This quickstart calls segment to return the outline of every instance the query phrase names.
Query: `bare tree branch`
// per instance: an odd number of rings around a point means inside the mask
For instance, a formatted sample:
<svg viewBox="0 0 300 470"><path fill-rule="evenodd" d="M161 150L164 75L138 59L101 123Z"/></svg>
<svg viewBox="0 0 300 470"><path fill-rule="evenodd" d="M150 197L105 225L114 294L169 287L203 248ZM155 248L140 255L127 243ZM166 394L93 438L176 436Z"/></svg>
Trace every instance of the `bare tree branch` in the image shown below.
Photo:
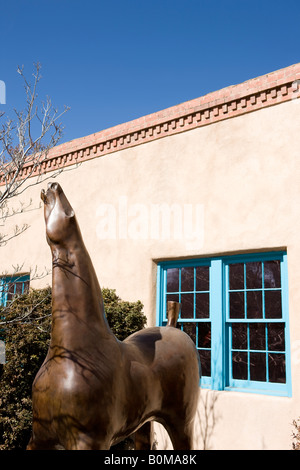
<svg viewBox="0 0 300 470"><path fill-rule="evenodd" d="M29 81L24 74L23 67L18 67L17 70L23 81L25 91L26 103L24 110L14 110L14 119L9 119L0 126L0 184L0 220L3 225L8 217L17 213L8 208L8 201L12 198L23 193L31 186L38 184L50 177L45 177L45 171L42 164L47 160L50 149L57 145L62 136L63 128L60 118L70 109L66 107L60 113L53 106L50 98L46 97L45 101L38 102L38 85L41 79L41 65L38 63L34 65L33 80ZM18 228L13 235L0 235L0 246L26 229L25 224L22 229ZM55 177L63 170L61 169L51 174L51 178ZM1 112L0 119L5 115ZM25 210L21 208L20 212Z"/></svg>
<svg viewBox="0 0 300 470"><path fill-rule="evenodd" d="M6 325L10 323L22 322L31 315L38 306L45 302L45 301L48 297L49 299L51 295L50 292L46 297L46 298L42 298L40 301L35 304L29 309L27 311L23 312L23 315L12 319L13 320L1 321L0 320L0 325ZM11 302L9 306L10 310L12 306L12 303L18 299L17 295ZM44 318L47 316L51 316L51 313L48 313L50 314L40 318Z"/></svg>

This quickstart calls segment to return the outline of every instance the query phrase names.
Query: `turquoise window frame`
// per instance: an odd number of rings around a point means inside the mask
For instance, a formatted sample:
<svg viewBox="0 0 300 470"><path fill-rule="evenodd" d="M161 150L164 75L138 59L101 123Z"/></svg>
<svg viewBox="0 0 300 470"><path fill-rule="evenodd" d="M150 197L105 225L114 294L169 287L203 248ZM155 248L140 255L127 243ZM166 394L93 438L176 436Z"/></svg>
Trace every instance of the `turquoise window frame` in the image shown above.
<svg viewBox="0 0 300 470"><path fill-rule="evenodd" d="M158 326L165 325L167 320L166 304L167 270L173 268L209 266L209 319L192 319L198 325L203 321L211 321L211 376L201 376L201 387L216 390L226 390L282 396L292 396L291 373L290 340L289 329L288 288L288 276L287 255L285 251L268 252L195 259L164 261L157 263L157 302L156 309ZM280 322L285 324L285 365L286 383L269 382L265 381L237 380L232 378L231 361L232 348L230 330L232 323L241 321L229 319L229 265L239 263L272 261L273 260L280 260L281 286L282 318L272 320L264 318L263 324ZM180 323L191 322L191 319L180 319ZM257 320L246 319L245 323L257 322Z"/></svg>
<svg viewBox="0 0 300 470"><path fill-rule="evenodd" d="M22 291L19 293L23 295L25 287L25 283L29 283L30 281L30 275L28 274L22 274L24 275L19 274L21 275L9 276L4 276L0 277L0 306L6 307L8 300L7 301L8 296L8 287L10 284L14 284L14 290L13 295L15 295L16 291L16 284L22 284Z"/></svg>
<svg viewBox="0 0 300 470"><path fill-rule="evenodd" d="M25 283L30 283L30 274L19 274L21 275L9 276L0 276L0 307L6 307L8 303L8 295L9 291L8 287L10 284L14 284L14 292L11 294L16 295L16 283L22 284L22 288L19 294L23 294L25 287ZM2 342L5 338L5 331L1 327L0 332L0 339ZM4 314L1 319L5 318Z"/></svg>

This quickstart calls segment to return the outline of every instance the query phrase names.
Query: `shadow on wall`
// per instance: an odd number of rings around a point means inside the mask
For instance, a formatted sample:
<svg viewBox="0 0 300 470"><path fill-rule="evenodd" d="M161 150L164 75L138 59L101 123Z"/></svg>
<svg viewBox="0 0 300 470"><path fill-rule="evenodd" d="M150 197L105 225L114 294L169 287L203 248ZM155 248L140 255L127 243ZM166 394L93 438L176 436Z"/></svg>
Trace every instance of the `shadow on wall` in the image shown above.
<svg viewBox="0 0 300 470"><path fill-rule="evenodd" d="M195 418L194 441L194 450L211 450L211 439L212 439L215 427L220 416L217 415L216 408L216 404L218 397L217 392L205 389L200 389L197 413ZM172 450L173 448L172 444L167 432L161 424L154 422L153 425L152 450Z"/></svg>
<svg viewBox="0 0 300 470"><path fill-rule="evenodd" d="M196 417L195 422L195 441L197 445L197 449L202 450L211 450L211 439L213 435L214 429L219 417L216 412L216 404L218 397L215 391L201 389L199 396L199 403Z"/></svg>

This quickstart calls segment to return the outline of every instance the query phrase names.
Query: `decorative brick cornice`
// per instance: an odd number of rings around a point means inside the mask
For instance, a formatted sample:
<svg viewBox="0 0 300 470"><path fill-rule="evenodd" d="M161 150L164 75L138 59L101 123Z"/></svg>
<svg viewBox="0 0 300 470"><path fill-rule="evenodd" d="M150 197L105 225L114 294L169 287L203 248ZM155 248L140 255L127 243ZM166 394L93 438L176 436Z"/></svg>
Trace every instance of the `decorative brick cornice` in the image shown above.
<svg viewBox="0 0 300 470"><path fill-rule="evenodd" d="M227 87L218 91L213 92L206 95L120 125L56 146L49 152L47 160L42 163L42 172L47 172L95 158L155 140L221 121L285 102L300 97L300 63L289 67L252 79L237 85ZM29 167L26 172L31 172Z"/></svg>

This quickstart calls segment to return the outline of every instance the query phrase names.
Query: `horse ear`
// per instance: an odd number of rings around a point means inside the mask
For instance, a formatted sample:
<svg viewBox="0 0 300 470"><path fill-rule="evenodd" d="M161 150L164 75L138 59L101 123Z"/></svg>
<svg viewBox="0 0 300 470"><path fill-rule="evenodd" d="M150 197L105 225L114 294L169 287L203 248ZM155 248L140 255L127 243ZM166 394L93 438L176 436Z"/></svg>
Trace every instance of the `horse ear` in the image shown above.
<svg viewBox="0 0 300 470"><path fill-rule="evenodd" d="M45 190L43 189L42 188L40 196L42 200L44 203L45 204L47 199L46 196Z"/></svg>

